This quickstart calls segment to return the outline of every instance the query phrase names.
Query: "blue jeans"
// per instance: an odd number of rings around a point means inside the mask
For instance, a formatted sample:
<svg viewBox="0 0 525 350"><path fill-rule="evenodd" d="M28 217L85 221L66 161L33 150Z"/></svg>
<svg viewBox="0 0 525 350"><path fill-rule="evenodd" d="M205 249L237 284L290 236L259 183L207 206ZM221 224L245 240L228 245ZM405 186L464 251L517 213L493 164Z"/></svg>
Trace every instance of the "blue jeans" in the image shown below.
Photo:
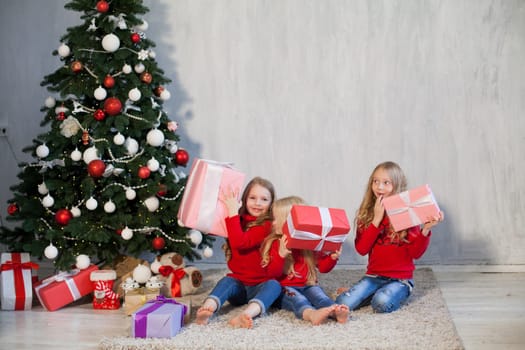
<svg viewBox="0 0 525 350"><path fill-rule="evenodd" d="M216 311L218 311L226 301L229 301L231 305L238 306L254 302L258 304L261 308L261 314L264 314L266 311L279 296L281 291L281 285L275 280L269 280L254 286L247 286L237 279L225 275L215 286L208 297L216 302L218 307Z"/></svg>
<svg viewBox="0 0 525 350"><path fill-rule="evenodd" d="M294 312L295 316L300 319L303 319L303 312L307 309L317 309L330 306L334 304L334 302L331 298L327 296L323 289L318 285L311 285L313 286L295 287L284 287L277 303L282 309L288 310Z"/></svg>
<svg viewBox="0 0 525 350"><path fill-rule="evenodd" d="M356 284L346 292L339 295L336 299L336 303L347 305L351 311L370 304L375 313L388 313L399 309L402 303L406 301L410 295L414 284L412 279L404 280L378 276L372 276L366 275Z"/></svg>

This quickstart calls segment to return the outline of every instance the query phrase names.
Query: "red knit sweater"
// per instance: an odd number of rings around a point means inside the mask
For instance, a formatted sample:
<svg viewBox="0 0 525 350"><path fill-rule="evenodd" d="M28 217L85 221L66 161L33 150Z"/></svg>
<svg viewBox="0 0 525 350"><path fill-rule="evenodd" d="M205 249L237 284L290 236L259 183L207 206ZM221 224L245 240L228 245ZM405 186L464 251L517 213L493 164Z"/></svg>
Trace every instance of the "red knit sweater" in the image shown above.
<svg viewBox="0 0 525 350"><path fill-rule="evenodd" d="M413 278L413 272L415 268L414 259L420 258L424 253L429 245L431 232L426 237L422 234L419 226L408 229L407 242L392 242L388 234L390 227L390 223L389 219L386 215L378 227L371 224L364 228L357 228L356 232L355 245L356 251L363 256L368 254L368 259L367 274L400 279L409 279Z"/></svg>
<svg viewBox="0 0 525 350"><path fill-rule="evenodd" d="M293 270L295 274L281 275L278 280L282 286L303 287L307 285L308 271L308 267L301 249L292 249L293 265ZM331 259L330 254L326 254L321 252L315 252L314 255L316 266L319 272L326 273L332 270L337 263L337 260Z"/></svg>
<svg viewBox="0 0 525 350"><path fill-rule="evenodd" d="M228 266L231 272L226 275L237 279L246 285L251 286L273 279L279 276L280 274L268 268L261 267L261 260L260 246L264 239L271 231L271 221L266 221L261 225L249 227L246 231L241 230L246 224L255 220L255 217L248 215L242 216L242 226L240 215L226 218L225 221L228 233L228 238L232 254L231 258L228 262ZM272 249L271 254L279 254L276 250ZM282 268L279 272L282 272Z"/></svg>

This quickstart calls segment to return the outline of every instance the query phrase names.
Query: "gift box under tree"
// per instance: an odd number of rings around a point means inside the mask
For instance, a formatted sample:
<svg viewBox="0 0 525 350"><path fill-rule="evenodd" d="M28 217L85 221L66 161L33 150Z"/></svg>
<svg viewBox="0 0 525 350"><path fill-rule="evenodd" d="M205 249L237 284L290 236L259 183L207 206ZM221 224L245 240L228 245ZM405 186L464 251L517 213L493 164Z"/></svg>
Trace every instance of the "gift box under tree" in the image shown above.
<svg viewBox="0 0 525 350"><path fill-rule="evenodd" d="M160 294L160 288L155 288L139 287L125 292L124 298L124 302L123 306L125 312L128 316L133 314L147 302L151 300L155 300Z"/></svg>
<svg viewBox="0 0 525 350"><path fill-rule="evenodd" d="M34 290L42 306L48 311L54 311L59 309L93 292L94 288L93 284L90 279L90 275L92 271L98 270L97 266L92 264L85 269L80 270L78 269L66 272L61 272L53 276L47 278L39 282L34 286Z"/></svg>
<svg viewBox="0 0 525 350"><path fill-rule="evenodd" d="M222 192L228 192L236 189L241 190L244 184L245 174L231 167L231 164L200 159L196 159L193 163L183 195L177 216L183 226L195 229L202 232L220 236L227 237L227 231L225 226L224 219L228 216L227 207L218 199Z"/></svg>
<svg viewBox="0 0 525 350"><path fill-rule="evenodd" d="M350 230L350 225L346 213L343 209L301 205L293 205L286 221L283 226L283 233L288 236L287 248L332 252L338 250L347 237Z"/></svg>
<svg viewBox="0 0 525 350"><path fill-rule="evenodd" d="M15 253L1 253L0 260L0 296L1 308L4 310L30 310L32 306L32 297L33 293L32 284L32 269L38 269L38 265L31 262L29 253Z"/></svg>
<svg viewBox="0 0 525 350"><path fill-rule="evenodd" d="M420 225L425 223L429 217L434 217L439 215L440 210L429 185L420 186L404 192L384 198L383 203L387 214L393 227L396 232L412 227Z"/></svg>
<svg viewBox="0 0 525 350"><path fill-rule="evenodd" d="M131 333L134 338L170 338L178 334L183 326L186 313L186 305L179 303L174 300L159 296L157 299L149 301L132 315Z"/></svg>

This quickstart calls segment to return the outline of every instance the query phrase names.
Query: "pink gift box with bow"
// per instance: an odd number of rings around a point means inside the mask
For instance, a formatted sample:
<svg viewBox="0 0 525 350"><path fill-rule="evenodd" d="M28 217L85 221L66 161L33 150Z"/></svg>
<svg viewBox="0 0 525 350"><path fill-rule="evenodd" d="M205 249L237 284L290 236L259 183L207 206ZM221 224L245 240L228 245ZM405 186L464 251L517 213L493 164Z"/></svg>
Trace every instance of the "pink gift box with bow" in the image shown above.
<svg viewBox="0 0 525 350"><path fill-rule="evenodd" d="M426 184L401 193L384 198L383 202L386 212L395 231L398 232L408 228L420 225L425 223L429 217L439 216L440 209L428 184Z"/></svg>
<svg viewBox="0 0 525 350"><path fill-rule="evenodd" d="M245 178L245 174L231 167L231 164L200 159L196 159L192 165L177 216L180 222L183 226L195 229L202 232L219 236L227 237L227 232L224 220L228 216L227 207L219 200L222 190L226 193L232 190L238 189L240 191L243 187Z"/></svg>
<svg viewBox="0 0 525 350"><path fill-rule="evenodd" d="M32 269L38 269L38 264L30 262L30 253L1 253L0 278L0 296L1 306L3 310L30 310L32 306Z"/></svg>
<svg viewBox="0 0 525 350"><path fill-rule="evenodd" d="M343 209L300 205L293 205L287 219L287 221L283 226L283 233L288 236L287 248L332 252L338 250L347 237L350 230L350 225L346 213Z"/></svg>

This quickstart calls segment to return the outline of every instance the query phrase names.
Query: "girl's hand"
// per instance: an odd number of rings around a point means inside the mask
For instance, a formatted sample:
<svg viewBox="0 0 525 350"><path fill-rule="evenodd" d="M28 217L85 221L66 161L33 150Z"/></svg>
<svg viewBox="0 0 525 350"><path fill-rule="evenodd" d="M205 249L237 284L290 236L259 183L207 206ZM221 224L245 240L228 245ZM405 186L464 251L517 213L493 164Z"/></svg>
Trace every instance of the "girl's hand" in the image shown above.
<svg viewBox="0 0 525 350"><path fill-rule="evenodd" d="M342 253L342 244L340 248L336 251L331 253L330 256L333 260L338 260L338 259Z"/></svg>
<svg viewBox="0 0 525 350"><path fill-rule="evenodd" d="M279 255L283 258L284 258L290 254L291 254L291 250L287 248L287 245L288 239L286 235L282 235L280 239L279 240Z"/></svg>
<svg viewBox="0 0 525 350"><path fill-rule="evenodd" d="M378 198L377 196L374 206L374 216L372 222L373 225L374 223L374 226L379 227L380 224L383 219L385 211L382 201L383 200L383 196L379 196Z"/></svg>
<svg viewBox="0 0 525 350"><path fill-rule="evenodd" d="M427 218L427 222L424 225L422 230L422 234L425 236L428 236L429 232L430 232L431 228L438 224L440 222L444 220L444 214L441 210L437 216Z"/></svg>
<svg viewBox="0 0 525 350"><path fill-rule="evenodd" d="M239 209L241 205L237 199L239 191L239 189L233 190L234 189L224 192L223 190L220 196L219 195L219 200L224 203L228 212L228 216L231 217L237 215L239 211Z"/></svg>

